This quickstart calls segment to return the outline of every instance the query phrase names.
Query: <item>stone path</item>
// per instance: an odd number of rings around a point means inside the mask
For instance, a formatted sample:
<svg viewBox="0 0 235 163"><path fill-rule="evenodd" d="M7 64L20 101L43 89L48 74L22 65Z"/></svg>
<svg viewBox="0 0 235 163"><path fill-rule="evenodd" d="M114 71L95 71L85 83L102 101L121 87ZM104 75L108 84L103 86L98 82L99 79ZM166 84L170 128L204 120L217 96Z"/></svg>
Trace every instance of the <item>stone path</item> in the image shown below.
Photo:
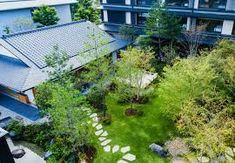
<svg viewBox="0 0 235 163"><path fill-rule="evenodd" d="M136 156L133 154L129 153L131 149L130 150L130 146L120 147L120 145L115 145L113 146L111 145L112 139L110 139L106 136L108 136L108 132L104 130L104 129L102 125L103 124L99 124L99 121L97 113L91 113L90 109L85 108L84 111L86 111L88 116L93 120L92 125L95 129L95 135L98 136L98 140L100 141L100 144L103 148L105 152L110 152L113 154L117 153L118 152L123 154L122 158L116 162L119 163L128 163L133 161L136 160Z"/></svg>

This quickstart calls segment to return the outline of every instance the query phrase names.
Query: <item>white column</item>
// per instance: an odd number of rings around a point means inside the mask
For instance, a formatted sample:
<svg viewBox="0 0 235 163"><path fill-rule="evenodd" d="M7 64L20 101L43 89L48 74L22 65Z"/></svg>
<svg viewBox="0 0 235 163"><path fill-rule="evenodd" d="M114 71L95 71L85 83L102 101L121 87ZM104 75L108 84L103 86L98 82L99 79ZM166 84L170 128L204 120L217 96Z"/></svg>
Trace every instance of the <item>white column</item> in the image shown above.
<svg viewBox="0 0 235 163"><path fill-rule="evenodd" d="M102 3L107 3L107 0L102 0Z"/></svg>
<svg viewBox="0 0 235 163"><path fill-rule="evenodd" d="M125 13L126 17L126 24L131 24L131 12L127 12Z"/></svg>
<svg viewBox="0 0 235 163"><path fill-rule="evenodd" d="M104 22L108 22L108 14L107 10L103 10L103 20Z"/></svg>
<svg viewBox="0 0 235 163"><path fill-rule="evenodd" d="M117 60L117 52L115 51L116 52L112 52L112 61L114 64Z"/></svg>
<svg viewBox="0 0 235 163"><path fill-rule="evenodd" d="M191 28L191 17L187 17L187 24L186 29L188 32Z"/></svg>
<svg viewBox="0 0 235 163"><path fill-rule="evenodd" d="M231 35L233 30L234 21L228 20L224 20L223 24L222 33L221 34L227 35Z"/></svg>
<svg viewBox="0 0 235 163"><path fill-rule="evenodd" d="M31 103L35 104L33 90L31 89L29 90L25 92L23 92L27 95L30 102Z"/></svg>
<svg viewBox="0 0 235 163"><path fill-rule="evenodd" d="M197 9L198 9L199 5L199 0L195 0L194 3L194 8Z"/></svg>
<svg viewBox="0 0 235 163"><path fill-rule="evenodd" d="M125 0L125 4L127 5L131 5L131 0Z"/></svg>

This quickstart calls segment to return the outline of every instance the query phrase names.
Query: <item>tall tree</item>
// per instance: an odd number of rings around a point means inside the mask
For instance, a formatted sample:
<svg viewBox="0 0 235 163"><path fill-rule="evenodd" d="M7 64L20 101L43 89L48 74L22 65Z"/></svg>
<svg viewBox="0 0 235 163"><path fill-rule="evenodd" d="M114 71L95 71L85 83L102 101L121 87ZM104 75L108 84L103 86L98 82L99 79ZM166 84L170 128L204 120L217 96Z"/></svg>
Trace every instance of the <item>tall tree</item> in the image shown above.
<svg viewBox="0 0 235 163"><path fill-rule="evenodd" d="M162 54L161 53L161 40L162 38L171 40L170 41L170 47L173 51L173 43L177 37L178 37L181 32L181 28L182 28L180 24L180 19L174 15L173 14L169 14L166 9L164 4L159 2L156 2L151 9L149 13L149 17L147 18L145 30L146 34L150 36L151 37L157 38L159 54L161 58Z"/></svg>
<svg viewBox="0 0 235 163"><path fill-rule="evenodd" d="M130 108L133 109L134 99L138 101L143 94L144 90L145 92L145 87L143 86L144 82L144 76L149 73L153 71L153 69L151 65L151 61L153 58L153 52L149 49L143 50L135 48L129 48L125 51L122 51L120 55L121 59L116 63L117 70L116 77L116 82L118 86L118 93L128 99L130 104Z"/></svg>
<svg viewBox="0 0 235 163"><path fill-rule="evenodd" d="M79 0L75 7L75 12L73 16L73 19L77 21L83 19L88 20L97 24L100 22L100 13L94 6L94 1L92 0Z"/></svg>
<svg viewBox="0 0 235 163"><path fill-rule="evenodd" d="M86 43L86 47L91 50L88 51L83 54L81 54L81 62L84 62L84 58L88 58L93 60L84 66L84 70L81 74L79 80L81 80L86 83L90 83L93 85L88 96L88 100L92 103L94 107L103 111L103 112L105 116L105 109L106 111L105 102L105 97L107 90L106 91L108 83L110 83L112 78L112 71L113 69L111 57L106 55L110 53L109 52L108 47L107 49L108 41L104 34L98 31L94 28L88 29L90 30L90 34L88 34L89 42Z"/></svg>
<svg viewBox="0 0 235 163"><path fill-rule="evenodd" d="M58 20L59 22L59 17L57 15L56 9L54 7L50 7L45 5L43 5L37 9L33 11L33 21L36 23L40 23L41 26L48 26L57 24Z"/></svg>

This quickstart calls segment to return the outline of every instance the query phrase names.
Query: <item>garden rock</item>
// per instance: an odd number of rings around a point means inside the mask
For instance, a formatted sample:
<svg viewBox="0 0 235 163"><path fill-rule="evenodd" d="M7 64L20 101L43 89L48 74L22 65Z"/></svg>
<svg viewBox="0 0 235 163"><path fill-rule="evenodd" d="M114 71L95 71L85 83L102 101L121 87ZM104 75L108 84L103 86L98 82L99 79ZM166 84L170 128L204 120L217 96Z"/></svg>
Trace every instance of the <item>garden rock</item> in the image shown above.
<svg viewBox="0 0 235 163"><path fill-rule="evenodd" d="M95 127L99 124L97 123L93 123L92 126Z"/></svg>
<svg viewBox="0 0 235 163"><path fill-rule="evenodd" d="M115 145L112 149L112 153L114 153L118 151L120 147L118 146L120 145Z"/></svg>
<svg viewBox="0 0 235 163"><path fill-rule="evenodd" d="M156 153L162 157L166 157L167 154L161 146L154 143L150 145L149 148L155 153Z"/></svg>
<svg viewBox="0 0 235 163"><path fill-rule="evenodd" d="M189 154L189 148L184 141L180 138L176 138L173 140L169 141L168 140L165 144L167 150L171 155L171 156L175 157L187 154L188 152Z"/></svg>
<svg viewBox="0 0 235 163"><path fill-rule="evenodd" d="M90 115L90 119L91 118L97 117L97 113L94 113Z"/></svg>
<svg viewBox="0 0 235 163"><path fill-rule="evenodd" d="M99 121L98 117L94 117L92 120L95 122L98 122Z"/></svg>
<svg viewBox="0 0 235 163"><path fill-rule="evenodd" d="M125 153L130 151L130 146L125 146L127 147L122 147L121 150L122 153Z"/></svg>
<svg viewBox="0 0 235 163"><path fill-rule="evenodd" d="M129 153L125 155L124 154L123 159L130 161L134 161L136 158L136 156L132 154Z"/></svg>
<svg viewBox="0 0 235 163"><path fill-rule="evenodd" d="M103 146L105 146L111 142L111 139L108 139L106 140L100 144Z"/></svg>
<svg viewBox="0 0 235 163"><path fill-rule="evenodd" d="M102 141L106 140L106 137L100 137L98 138L101 142Z"/></svg>
<svg viewBox="0 0 235 163"><path fill-rule="evenodd" d="M119 161L116 162L118 163L128 163L128 162L123 160L119 160Z"/></svg>
<svg viewBox="0 0 235 163"><path fill-rule="evenodd" d="M111 147L112 146L108 145L104 147L104 151L106 152L110 152L111 148Z"/></svg>
<svg viewBox="0 0 235 163"><path fill-rule="evenodd" d="M102 128L101 130L95 132L95 135L99 136L99 135L103 133L103 132Z"/></svg>
<svg viewBox="0 0 235 163"><path fill-rule="evenodd" d="M108 134L106 130L101 136L105 136L103 137L108 136Z"/></svg>
<svg viewBox="0 0 235 163"><path fill-rule="evenodd" d="M99 130L103 128L101 124L100 123L97 127L96 125L96 129Z"/></svg>

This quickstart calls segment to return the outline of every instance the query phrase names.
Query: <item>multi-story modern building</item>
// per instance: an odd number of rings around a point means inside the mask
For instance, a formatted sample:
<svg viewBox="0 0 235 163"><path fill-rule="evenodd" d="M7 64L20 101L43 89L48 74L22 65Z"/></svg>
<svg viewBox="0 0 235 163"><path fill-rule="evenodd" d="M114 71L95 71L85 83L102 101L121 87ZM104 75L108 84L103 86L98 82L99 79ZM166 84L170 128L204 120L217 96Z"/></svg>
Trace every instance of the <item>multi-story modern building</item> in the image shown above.
<svg viewBox="0 0 235 163"><path fill-rule="evenodd" d="M203 33L209 37L215 40L219 37L230 37L234 38L235 32L235 22L234 24L235 16L235 0L161 0L161 2L165 3L169 12L179 16L182 18L182 26L187 30L191 30L199 28L199 26L204 26ZM117 32L120 25L124 24L131 25L136 28L142 30L150 9L155 0L102 0L101 3L102 17L103 23L101 27L105 30L111 32Z"/></svg>
<svg viewBox="0 0 235 163"><path fill-rule="evenodd" d="M72 21L70 6L78 1L74 0L0 0L0 36L4 34L7 34L3 31L7 28L5 27L9 28L9 30L18 32L19 30L15 29L19 24L20 19L23 24L22 20L32 20L32 12L37 8L42 5L47 5L55 8L60 19L58 23L68 23Z"/></svg>

